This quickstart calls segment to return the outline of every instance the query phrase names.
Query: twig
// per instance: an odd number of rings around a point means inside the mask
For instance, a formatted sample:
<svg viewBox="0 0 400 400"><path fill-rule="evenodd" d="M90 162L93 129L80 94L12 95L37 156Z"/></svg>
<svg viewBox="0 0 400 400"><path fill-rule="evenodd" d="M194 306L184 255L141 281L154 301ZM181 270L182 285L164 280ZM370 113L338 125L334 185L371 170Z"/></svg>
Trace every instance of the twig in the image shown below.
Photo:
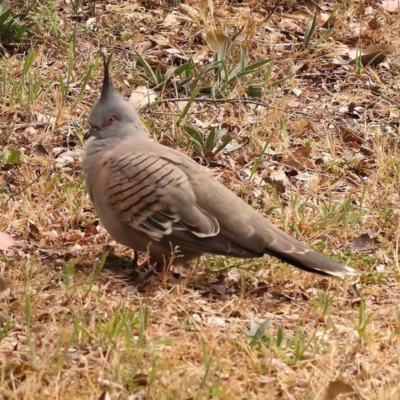
<svg viewBox="0 0 400 400"><path fill-rule="evenodd" d="M269 21L269 20L275 12L277 9L280 3L280 1L278 0L276 0L275 3L274 7L271 10L267 16L265 20L265 22Z"/></svg>
<svg viewBox="0 0 400 400"><path fill-rule="evenodd" d="M48 170L48 168L46 168L46 170L38 175L34 180L19 191L16 193L12 193L7 200L5 204L7 206L9 201L12 199L14 200L14 196L17 196L23 192L28 188L38 181Z"/></svg>
<svg viewBox="0 0 400 400"><path fill-rule="evenodd" d="M7 128L15 129L19 129L28 127L32 126L33 127L41 127L46 125L50 123L48 122L38 122L34 123L29 123L13 125L12 124L6 125L0 125L0 129L9 129Z"/></svg>
<svg viewBox="0 0 400 400"><path fill-rule="evenodd" d="M231 99L218 99L206 98L200 97L202 98L196 98L192 101L196 102L217 103L224 103L235 104L239 103L248 104L253 104L265 107L270 107L269 105L262 101L250 100L245 98ZM191 99L189 98L169 98L167 99L162 99L157 101L157 104L165 103L169 103L189 101Z"/></svg>
<svg viewBox="0 0 400 400"><path fill-rule="evenodd" d="M248 104L253 104L258 105L264 107L272 108L273 107L262 100L257 101L255 100L250 100L245 98L233 99L222 99L200 98L196 98L192 101L197 102L220 103L239 104L237 103ZM171 103L183 101L189 101L189 98L170 98L168 99L162 99L158 100L155 104L166 103ZM357 135L353 130L333 121L329 121L331 124L349 131L356 135ZM306 117L310 116L306 113L296 110L292 110L293 114L301 115ZM283 112L287 112L288 110L273 106L275 109Z"/></svg>

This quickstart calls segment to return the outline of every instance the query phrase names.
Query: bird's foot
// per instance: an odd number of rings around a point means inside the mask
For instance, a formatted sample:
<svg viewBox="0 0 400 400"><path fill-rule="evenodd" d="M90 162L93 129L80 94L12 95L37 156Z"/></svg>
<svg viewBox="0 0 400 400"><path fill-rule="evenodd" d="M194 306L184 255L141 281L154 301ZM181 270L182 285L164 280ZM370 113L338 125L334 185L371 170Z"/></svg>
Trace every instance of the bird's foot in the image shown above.
<svg viewBox="0 0 400 400"><path fill-rule="evenodd" d="M136 251L131 262L130 277L134 283L140 289L144 288L149 282L151 278L155 279L157 281L163 281L174 284L177 284L188 276L191 270L190 266L185 265L175 266L170 264L167 268L164 263L155 261L150 258L140 264L138 262L138 254Z"/></svg>
<svg viewBox="0 0 400 400"><path fill-rule="evenodd" d="M138 254L135 250L134 257L131 263L131 278L138 287L141 288L145 287L149 282L151 276L157 274L156 267L157 263L151 260L147 260L141 264L138 263Z"/></svg>

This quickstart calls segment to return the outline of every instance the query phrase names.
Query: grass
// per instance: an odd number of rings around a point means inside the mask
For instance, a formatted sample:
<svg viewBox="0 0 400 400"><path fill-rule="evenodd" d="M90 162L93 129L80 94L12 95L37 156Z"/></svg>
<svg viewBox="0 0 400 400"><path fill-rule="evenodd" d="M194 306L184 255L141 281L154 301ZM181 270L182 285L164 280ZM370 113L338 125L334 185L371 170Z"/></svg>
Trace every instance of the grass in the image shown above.
<svg viewBox="0 0 400 400"><path fill-rule="evenodd" d="M179 2L99 2L87 4L79 1L46 0L32 3L25 23L35 22L25 43L6 47L0 60L1 127L0 150L0 231L11 233L18 243L10 250L0 253L0 278L8 278L8 287L0 293L0 397L6 399L256 399L265 398L288 399L399 399L400 327L399 294L398 228L400 167L398 152L398 27L396 16L370 4L367 12L349 0L323 13L300 4L291 9L282 2L274 9L250 2L204 1L186 2L198 11L189 18ZM102 80L101 51L112 54L111 71L116 86L128 99L136 85L147 85L159 95L153 106L139 109L142 118L154 139L190 155L220 181L282 229L316 249L361 271L358 287L362 298L354 298L348 284L304 273L274 259L241 260L205 255L181 282L172 274L151 281L141 292L128 280L131 251L115 243L101 226L85 193L81 162L88 113L99 95ZM362 66L362 48L390 42L395 50L386 63L375 68ZM348 249L353 240L366 232L379 240L376 249L359 252ZM322 18L335 14L324 29ZM349 64L349 51L357 61Z"/></svg>

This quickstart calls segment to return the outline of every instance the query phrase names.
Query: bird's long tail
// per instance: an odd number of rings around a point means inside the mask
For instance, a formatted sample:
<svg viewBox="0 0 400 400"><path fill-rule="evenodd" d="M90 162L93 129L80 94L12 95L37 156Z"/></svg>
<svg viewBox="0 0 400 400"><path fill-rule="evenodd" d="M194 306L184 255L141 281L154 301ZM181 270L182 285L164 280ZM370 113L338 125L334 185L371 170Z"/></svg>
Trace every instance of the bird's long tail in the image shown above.
<svg viewBox="0 0 400 400"><path fill-rule="evenodd" d="M339 278L343 278L356 275L356 271L350 267L339 263L328 258L315 251L309 249L299 243L299 248L290 252L282 252L266 249L265 253L273 256L296 267L309 272L320 274L320 275L331 276Z"/></svg>
<svg viewBox="0 0 400 400"><path fill-rule="evenodd" d="M264 238L267 238L264 249L264 253L275 257L300 269L310 272L322 275L343 278L357 275L357 272L352 268L337 262L307 247L294 238L264 220L263 223Z"/></svg>

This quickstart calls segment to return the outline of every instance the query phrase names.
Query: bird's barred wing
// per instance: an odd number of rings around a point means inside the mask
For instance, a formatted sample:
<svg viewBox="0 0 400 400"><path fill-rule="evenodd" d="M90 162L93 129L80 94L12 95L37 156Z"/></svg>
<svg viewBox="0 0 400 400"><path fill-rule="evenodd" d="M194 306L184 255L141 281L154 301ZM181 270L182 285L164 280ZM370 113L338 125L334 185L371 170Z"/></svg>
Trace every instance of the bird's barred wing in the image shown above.
<svg viewBox="0 0 400 400"><path fill-rule="evenodd" d="M107 163L109 178L106 183L106 193L109 204L123 224L135 229L141 231L155 241L161 240L163 236L171 234L175 231L188 231L199 237L208 237L217 235L219 231L219 225L217 219L198 207L195 195L186 174L172 162L156 155L136 151L120 155L111 159Z"/></svg>

